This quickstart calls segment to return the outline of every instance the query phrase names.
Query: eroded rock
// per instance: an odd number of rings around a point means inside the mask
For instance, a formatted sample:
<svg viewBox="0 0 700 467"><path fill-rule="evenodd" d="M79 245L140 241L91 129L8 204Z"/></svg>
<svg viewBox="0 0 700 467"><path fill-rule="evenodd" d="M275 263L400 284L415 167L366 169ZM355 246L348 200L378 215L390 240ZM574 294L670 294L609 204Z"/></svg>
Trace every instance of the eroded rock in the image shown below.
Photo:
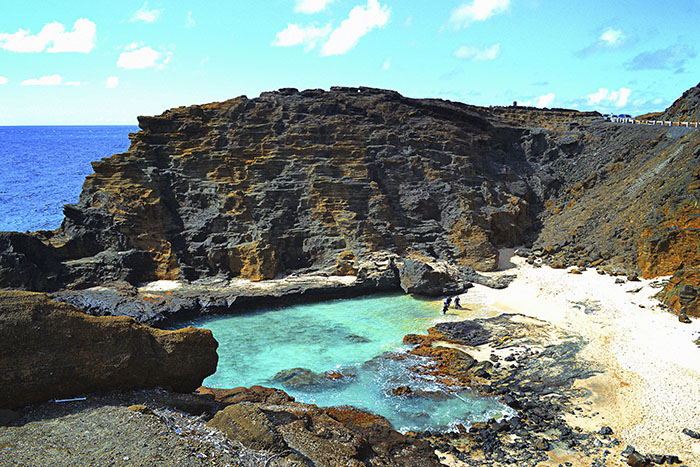
<svg viewBox="0 0 700 467"><path fill-rule="evenodd" d="M97 317L86 315L73 306L53 301L43 294L0 290L0 366L3 370L0 374L0 407L15 407L52 398L63 398L100 390L164 387L183 392L189 392L200 386L203 379L215 371L218 358L216 352L217 344L210 331L191 328L174 331L160 330L141 325L129 317Z"/></svg>

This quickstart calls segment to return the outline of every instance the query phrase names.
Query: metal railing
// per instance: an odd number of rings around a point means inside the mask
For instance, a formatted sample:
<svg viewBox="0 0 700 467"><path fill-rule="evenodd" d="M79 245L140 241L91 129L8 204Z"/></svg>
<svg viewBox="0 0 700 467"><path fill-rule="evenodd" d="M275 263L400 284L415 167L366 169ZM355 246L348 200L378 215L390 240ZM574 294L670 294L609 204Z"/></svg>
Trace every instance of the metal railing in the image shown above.
<svg viewBox="0 0 700 467"><path fill-rule="evenodd" d="M606 120L617 123L626 123L646 125L657 126L673 126L695 128L700 128L700 122L690 122L670 121L648 120L640 120L632 118L614 117L606 117Z"/></svg>

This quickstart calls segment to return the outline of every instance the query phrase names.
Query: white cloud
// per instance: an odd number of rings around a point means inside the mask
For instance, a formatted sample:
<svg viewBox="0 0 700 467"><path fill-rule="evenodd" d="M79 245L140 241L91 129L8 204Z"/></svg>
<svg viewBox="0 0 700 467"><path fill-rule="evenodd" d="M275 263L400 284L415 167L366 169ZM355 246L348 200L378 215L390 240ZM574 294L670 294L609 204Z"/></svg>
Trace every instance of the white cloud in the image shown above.
<svg viewBox="0 0 700 467"><path fill-rule="evenodd" d="M508 9L510 0L473 0L473 3L466 3L461 5L452 11L449 21L457 28L463 28L468 26L475 21L484 21L492 16L503 12Z"/></svg>
<svg viewBox="0 0 700 467"><path fill-rule="evenodd" d="M168 51L165 56L164 60L158 65L158 69L164 69L167 64L171 61L173 56L173 52L172 51Z"/></svg>
<svg viewBox="0 0 700 467"><path fill-rule="evenodd" d="M359 39L376 27L384 26L388 21L390 10L387 6L383 6L376 0L368 0L366 7L357 6L350 11L348 18L342 21L339 27L332 32L328 40L322 47L321 54L325 56L344 54L353 48L357 43Z"/></svg>
<svg viewBox="0 0 700 467"><path fill-rule="evenodd" d="M321 28L314 25L302 27L297 24L288 24L287 28L276 34L276 40L271 44L275 46L286 47L298 45L303 45L307 51L313 49L319 41L324 39L330 34L331 28L330 24Z"/></svg>
<svg viewBox="0 0 700 467"><path fill-rule="evenodd" d="M382 70L389 70L391 66L391 60L390 58L386 58L382 65Z"/></svg>
<svg viewBox="0 0 700 467"><path fill-rule="evenodd" d="M148 9L148 2L144 2L141 8L135 12L129 21L131 22L142 21L147 23L151 23L155 22L163 11L163 9Z"/></svg>
<svg viewBox="0 0 700 467"><path fill-rule="evenodd" d="M75 21L72 31L67 33L63 24L56 22L46 24L37 35L32 35L29 30L20 29L15 33L11 34L5 33L0 33L0 49L23 53L36 53L45 51L50 53L69 52L88 53L95 47L96 33L96 24L85 18L81 18Z"/></svg>
<svg viewBox="0 0 700 467"><path fill-rule="evenodd" d="M481 49L475 46L462 46L454 51L454 56L461 59L466 59L474 61L480 61L493 60L499 56L501 51L501 47L499 43L497 43L483 49Z"/></svg>
<svg viewBox="0 0 700 467"><path fill-rule="evenodd" d="M124 52L120 54L117 64L117 67L128 69L142 69L156 66L157 61L163 54L151 48L149 45L129 52Z"/></svg>
<svg viewBox="0 0 700 467"><path fill-rule="evenodd" d="M185 22L185 28L190 29L196 26L196 22L193 17L192 15L192 11L188 11L187 16Z"/></svg>
<svg viewBox="0 0 700 467"><path fill-rule="evenodd" d="M609 90L605 88L600 88L597 92L587 95L588 105L596 105L603 101L609 94Z"/></svg>
<svg viewBox="0 0 700 467"><path fill-rule="evenodd" d="M619 97L617 96L614 97L618 100L614 103L616 107L623 107L626 105L629 98L631 94L631 90L627 88L621 88L619 91ZM615 92L611 93L615 95Z"/></svg>
<svg viewBox="0 0 700 467"><path fill-rule="evenodd" d="M0 76L0 85L6 84L8 83L8 79L6 77Z"/></svg>
<svg viewBox="0 0 700 467"><path fill-rule="evenodd" d="M39 78L28 79L20 83L23 86L52 86L61 85L63 80L61 75L56 74L52 75L43 76Z"/></svg>
<svg viewBox="0 0 700 467"><path fill-rule="evenodd" d="M71 86L75 87L80 86L87 83L85 83L78 81L68 81L70 82L66 82L63 84L67 86Z"/></svg>
<svg viewBox="0 0 700 467"><path fill-rule="evenodd" d="M127 51L136 49L142 46L144 44L137 42L133 42L123 47L124 48L122 49Z"/></svg>
<svg viewBox="0 0 700 467"><path fill-rule="evenodd" d="M616 30L611 28L609 28L602 33L599 39L602 43L606 44L607 46L614 47L618 45L624 41L625 37L624 33L620 30Z"/></svg>
<svg viewBox="0 0 700 467"><path fill-rule="evenodd" d="M543 95L536 98L534 106L538 108L541 108L550 107L556 97L554 93L549 93L544 95Z"/></svg>
<svg viewBox="0 0 700 467"><path fill-rule="evenodd" d="M293 10L300 13L310 14L317 13L325 9L327 5L331 3L334 0L296 0L296 4Z"/></svg>
<svg viewBox="0 0 700 467"><path fill-rule="evenodd" d="M119 77L113 76L112 77L108 77L104 83L106 88L111 89L116 88L119 84Z"/></svg>
<svg viewBox="0 0 700 467"><path fill-rule="evenodd" d="M609 106L622 107L626 106L629 98L631 94L631 90L627 88L621 88L617 91L611 91L606 88L599 88L596 92L586 96L589 105L596 105Z"/></svg>

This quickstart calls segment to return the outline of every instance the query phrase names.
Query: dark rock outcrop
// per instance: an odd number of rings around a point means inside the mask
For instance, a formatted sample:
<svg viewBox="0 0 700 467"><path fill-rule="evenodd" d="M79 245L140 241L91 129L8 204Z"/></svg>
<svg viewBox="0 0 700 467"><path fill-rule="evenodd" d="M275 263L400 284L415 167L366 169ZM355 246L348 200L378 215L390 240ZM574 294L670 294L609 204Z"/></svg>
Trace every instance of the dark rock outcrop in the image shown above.
<svg viewBox="0 0 700 467"><path fill-rule="evenodd" d="M670 279L668 283L662 291L659 298L672 310L681 315L700 317L700 267L678 270Z"/></svg>
<svg viewBox="0 0 700 467"><path fill-rule="evenodd" d="M177 331L167 331L150 328L125 317L96 317L87 315L70 305L52 301L43 294L0 290L0 386L4 389L0 393L0 407L16 407L53 398L71 397L100 390L164 387L183 392L191 391L200 386L203 379L215 371L218 358L216 353L217 343L208 330L188 328Z"/></svg>

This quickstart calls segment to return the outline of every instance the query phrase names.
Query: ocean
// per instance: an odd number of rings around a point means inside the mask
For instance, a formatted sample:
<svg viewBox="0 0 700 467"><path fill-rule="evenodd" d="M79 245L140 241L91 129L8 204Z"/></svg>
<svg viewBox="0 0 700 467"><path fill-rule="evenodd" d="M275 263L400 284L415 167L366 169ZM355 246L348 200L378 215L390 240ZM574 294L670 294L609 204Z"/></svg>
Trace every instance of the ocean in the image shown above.
<svg viewBox="0 0 700 467"><path fill-rule="evenodd" d="M135 126L0 126L0 231L22 231L51 230L59 227L63 217L63 205L77 202L85 177L93 172L90 162L127 150L130 142L127 134L140 130Z"/></svg>

